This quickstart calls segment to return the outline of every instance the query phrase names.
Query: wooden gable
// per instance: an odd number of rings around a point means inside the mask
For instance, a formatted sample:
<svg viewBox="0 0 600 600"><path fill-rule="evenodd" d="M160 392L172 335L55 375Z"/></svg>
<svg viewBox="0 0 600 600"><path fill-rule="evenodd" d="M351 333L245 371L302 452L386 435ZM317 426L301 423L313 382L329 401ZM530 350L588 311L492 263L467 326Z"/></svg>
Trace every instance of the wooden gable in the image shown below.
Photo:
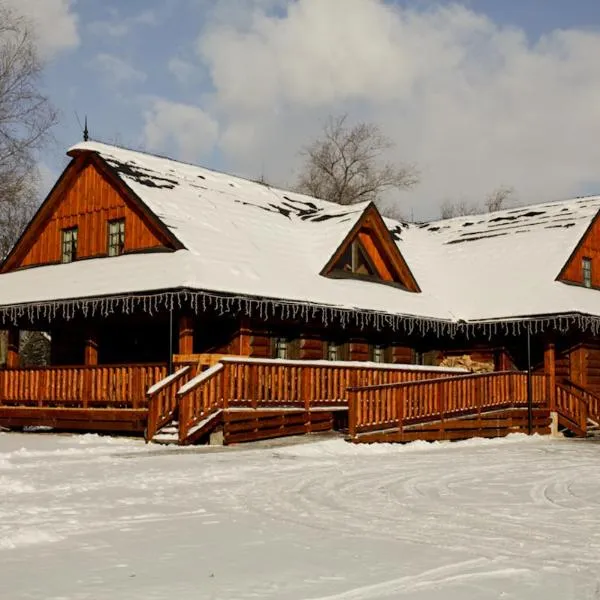
<svg viewBox="0 0 600 600"><path fill-rule="evenodd" d="M557 280L567 283L579 285L584 285L584 259L589 259L591 263L591 287L600 289L600 221L599 212L593 219L588 228L558 275Z"/></svg>
<svg viewBox="0 0 600 600"><path fill-rule="evenodd" d="M377 209L372 203L366 210L323 269L320 275L332 277L353 277L397 285L402 287L411 292L421 292L420 288Z"/></svg>
<svg viewBox="0 0 600 600"><path fill-rule="evenodd" d="M60 263L62 256L61 238L63 229L78 227L77 259L95 258L108 256L108 222L121 219L125 219L125 238L124 253L176 249L182 246L168 230L122 182L111 171L104 161L94 153L86 152L75 156L34 217L0 269L2 273L22 268Z"/></svg>

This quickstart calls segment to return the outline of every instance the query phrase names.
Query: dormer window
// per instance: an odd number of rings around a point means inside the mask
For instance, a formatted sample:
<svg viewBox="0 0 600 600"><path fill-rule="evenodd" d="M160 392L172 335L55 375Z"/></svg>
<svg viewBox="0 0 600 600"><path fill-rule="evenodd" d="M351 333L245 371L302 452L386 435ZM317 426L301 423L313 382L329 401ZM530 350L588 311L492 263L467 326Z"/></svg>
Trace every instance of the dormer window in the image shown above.
<svg viewBox="0 0 600 600"><path fill-rule="evenodd" d="M125 245L125 219L120 219L118 220L109 221L108 226L108 256L117 256L123 254Z"/></svg>
<svg viewBox="0 0 600 600"><path fill-rule="evenodd" d="M355 239L347 248L334 267L334 271L349 273L370 277L378 277L377 271L373 265L366 252L359 240Z"/></svg>
<svg viewBox="0 0 600 600"><path fill-rule="evenodd" d="M77 257L78 229L77 227L62 229L62 263L69 263L75 261Z"/></svg>

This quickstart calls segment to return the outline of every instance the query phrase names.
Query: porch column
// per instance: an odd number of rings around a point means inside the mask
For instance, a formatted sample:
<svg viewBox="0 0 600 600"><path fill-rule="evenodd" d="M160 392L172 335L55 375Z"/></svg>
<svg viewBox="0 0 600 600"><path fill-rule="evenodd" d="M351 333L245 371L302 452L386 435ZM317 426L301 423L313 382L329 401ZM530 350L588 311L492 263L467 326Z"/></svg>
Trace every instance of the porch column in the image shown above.
<svg viewBox="0 0 600 600"><path fill-rule="evenodd" d="M98 365L98 343L97 332L93 327L87 330L85 338L84 355L84 364L87 366L93 366Z"/></svg>
<svg viewBox="0 0 600 600"><path fill-rule="evenodd" d="M239 339L239 355L244 356L250 356L251 352L251 342L252 332L250 323L247 318L241 318L240 322Z"/></svg>
<svg viewBox="0 0 600 600"><path fill-rule="evenodd" d="M193 354L194 344L194 316L187 314L179 316L178 331L179 329L178 344L178 354L188 355Z"/></svg>
<svg viewBox="0 0 600 600"><path fill-rule="evenodd" d="M556 408L556 357L555 344L551 342L546 342L544 349L544 372L546 376L547 384L547 398L550 410L555 412Z"/></svg>
<svg viewBox="0 0 600 600"><path fill-rule="evenodd" d="M7 360L6 365L8 369L15 369L19 367L20 360L19 353L19 342L20 336L18 327L9 327L8 332Z"/></svg>

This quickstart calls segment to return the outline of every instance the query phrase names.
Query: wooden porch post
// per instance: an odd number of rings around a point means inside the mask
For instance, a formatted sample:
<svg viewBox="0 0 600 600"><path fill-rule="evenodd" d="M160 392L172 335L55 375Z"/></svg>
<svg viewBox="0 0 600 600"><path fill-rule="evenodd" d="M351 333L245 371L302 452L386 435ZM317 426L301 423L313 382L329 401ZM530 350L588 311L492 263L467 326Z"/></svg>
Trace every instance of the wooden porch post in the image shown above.
<svg viewBox="0 0 600 600"><path fill-rule="evenodd" d="M94 328L91 328L87 331L85 339L84 356L84 364L87 366L94 366L98 365L98 342L97 333Z"/></svg>
<svg viewBox="0 0 600 600"><path fill-rule="evenodd" d="M251 340L252 332L249 320L247 318L243 318L240 320L239 341L239 354L242 356L250 356L251 352Z"/></svg>
<svg viewBox="0 0 600 600"><path fill-rule="evenodd" d="M19 367L20 360L19 351L19 342L20 336L18 327L9 327L8 332L8 336L7 359L6 365L8 369L15 369Z"/></svg>
<svg viewBox="0 0 600 600"><path fill-rule="evenodd" d="M544 372L546 376L547 384L547 400L551 411L556 411L556 355L555 344L551 342L546 342L544 350Z"/></svg>
<svg viewBox="0 0 600 600"><path fill-rule="evenodd" d="M189 314L184 314L179 316L179 326L178 349L178 354L188 355L193 354L194 346L194 317Z"/></svg>

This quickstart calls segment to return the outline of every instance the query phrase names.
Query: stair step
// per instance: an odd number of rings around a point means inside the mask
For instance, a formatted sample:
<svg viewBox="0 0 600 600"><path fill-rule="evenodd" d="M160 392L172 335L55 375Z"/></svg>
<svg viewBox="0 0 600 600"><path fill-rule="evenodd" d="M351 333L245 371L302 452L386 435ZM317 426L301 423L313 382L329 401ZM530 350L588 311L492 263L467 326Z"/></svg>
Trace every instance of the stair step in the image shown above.
<svg viewBox="0 0 600 600"><path fill-rule="evenodd" d="M178 434L166 434L161 432L157 434L152 438L151 442L154 443L166 445L169 444L178 444L179 440Z"/></svg>

